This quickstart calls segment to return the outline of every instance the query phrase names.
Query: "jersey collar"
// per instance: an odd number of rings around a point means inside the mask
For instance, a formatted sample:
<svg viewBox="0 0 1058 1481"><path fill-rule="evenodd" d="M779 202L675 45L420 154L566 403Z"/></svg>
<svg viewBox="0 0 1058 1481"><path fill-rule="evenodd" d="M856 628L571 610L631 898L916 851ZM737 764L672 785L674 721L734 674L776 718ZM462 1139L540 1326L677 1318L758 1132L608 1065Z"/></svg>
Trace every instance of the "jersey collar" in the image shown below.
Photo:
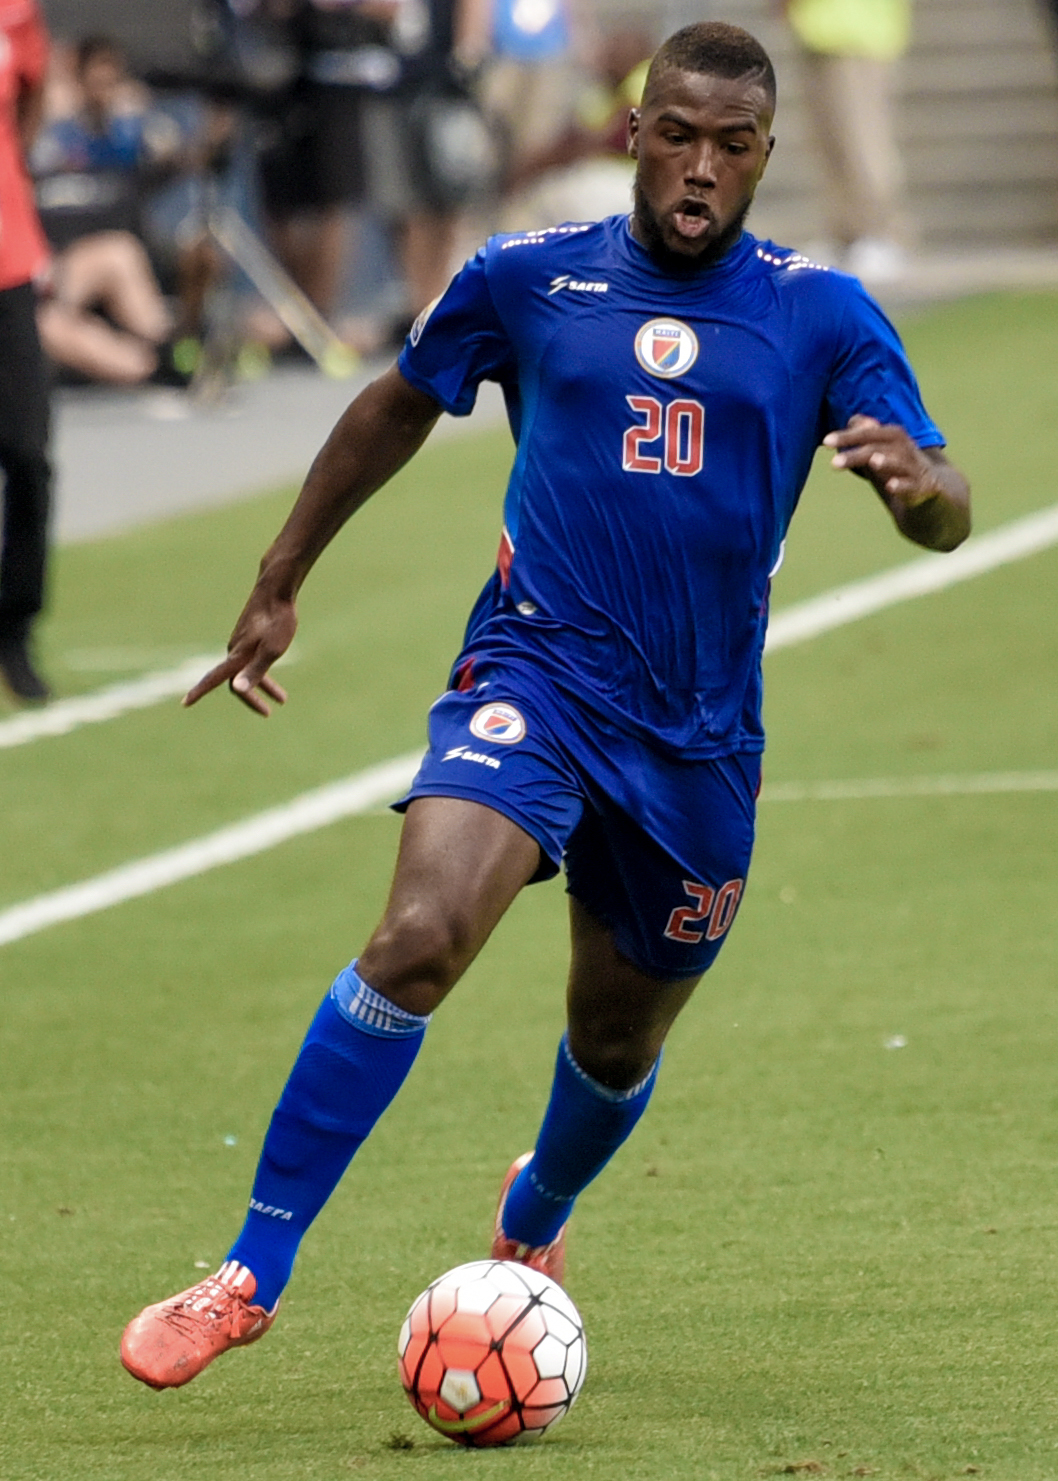
<svg viewBox="0 0 1058 1481"><path fill-rule="evenodd" d="M632 216L629 214L620 219L617 238L622 253L638 272L645 273L678 293L689 288L700 290L727 280L736 273L752 258L757 246L757 239L744 230L729 250L713 264L697 273L685 276L668 273L654 261L647 249L638 242L632 233Z"/></svg>

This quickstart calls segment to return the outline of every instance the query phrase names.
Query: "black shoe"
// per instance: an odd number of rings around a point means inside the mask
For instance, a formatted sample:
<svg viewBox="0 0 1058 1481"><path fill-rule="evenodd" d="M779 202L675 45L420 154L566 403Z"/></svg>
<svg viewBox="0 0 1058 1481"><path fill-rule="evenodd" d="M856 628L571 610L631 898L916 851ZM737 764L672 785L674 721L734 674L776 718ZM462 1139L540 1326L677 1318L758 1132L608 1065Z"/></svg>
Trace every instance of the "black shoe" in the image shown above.
<svg viewBox="0 0 1058 1481"><path fill-rule="evenodd" d="M46 702L51 696L51 691L32 664L25 640L20 638L7 638L0 640L0 672L10 690L18 699L29 702Z"/></svg>
<svg viewBox="0 0 1058 1481"><path fill-rule="evenodd" d="M178 341L167 341L155 347L158 359L157 367L149 378L150 384L177 389L186 389L190 386L201 355L201 347L198 342L186 338Z"/></svg>

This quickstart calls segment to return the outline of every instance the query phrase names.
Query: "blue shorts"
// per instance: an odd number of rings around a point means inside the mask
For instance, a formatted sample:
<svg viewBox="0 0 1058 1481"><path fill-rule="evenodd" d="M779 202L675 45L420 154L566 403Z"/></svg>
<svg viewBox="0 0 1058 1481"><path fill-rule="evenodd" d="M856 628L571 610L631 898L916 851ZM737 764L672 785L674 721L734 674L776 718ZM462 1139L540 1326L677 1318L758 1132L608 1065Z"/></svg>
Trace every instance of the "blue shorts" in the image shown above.
<svg viewBox="0 0 1058 1481"><path fill-rule="evenodd" d="M512 665L475 663L471 683L443 694L429 712L429 749L408 794L394 806L402 812L415 797L458 797L481 803L509 817L538 842L543 856L537 879L551 878L564 862L568 891L612 931L618 948L641 971L667 980L695 976L708 969L718 953L740 903L752 850L762 757L751 753L687 762L657 752L583 711L538 673Z"/></svg>

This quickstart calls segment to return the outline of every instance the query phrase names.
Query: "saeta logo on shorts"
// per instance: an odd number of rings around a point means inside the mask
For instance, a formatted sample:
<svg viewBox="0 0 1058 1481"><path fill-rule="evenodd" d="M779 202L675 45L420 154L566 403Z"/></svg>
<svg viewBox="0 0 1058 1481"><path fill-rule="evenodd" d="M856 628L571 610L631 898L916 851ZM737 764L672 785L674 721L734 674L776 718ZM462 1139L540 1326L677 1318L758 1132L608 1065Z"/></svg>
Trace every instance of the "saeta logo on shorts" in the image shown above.
<svg viewBox="0 0 1058 1481"><path fill-rule="evenodd" d="M506 745L518 743L526 736L526 723L521 713L511 705L496 702L485 705L476 711L470 723L470 732L479 739Z"/></svg>

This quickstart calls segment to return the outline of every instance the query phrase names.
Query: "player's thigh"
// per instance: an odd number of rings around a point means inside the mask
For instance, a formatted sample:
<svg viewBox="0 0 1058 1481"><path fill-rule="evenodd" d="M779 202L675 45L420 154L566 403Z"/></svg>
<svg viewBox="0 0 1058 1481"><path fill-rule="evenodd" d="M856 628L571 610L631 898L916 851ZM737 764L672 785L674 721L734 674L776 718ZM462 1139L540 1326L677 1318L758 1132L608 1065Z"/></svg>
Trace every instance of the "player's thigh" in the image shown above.
<svg viewBox="0 0 1058 1481"><path fill-rule="evenodd" d="M518 892L539 871L540 845L509 817L479 802L457 797L429 796L413 799L408 805L391 889L384 916L358 961L364 981L408 1011L425 1014L433 1010L471 963Z"/></svg>
<svg viewBox="0 0 1058 1481"><path fill-rule="evenodd" d="M555 875L584 805L579 783L543 707L500 668L491 668L488 679L446 692L430 709L428 751L406 797L396 805L407 813L391 897L383 921L360 961L368 984L412 1011L429 1012L471 962L514 897L524 884Z"/></svg>

